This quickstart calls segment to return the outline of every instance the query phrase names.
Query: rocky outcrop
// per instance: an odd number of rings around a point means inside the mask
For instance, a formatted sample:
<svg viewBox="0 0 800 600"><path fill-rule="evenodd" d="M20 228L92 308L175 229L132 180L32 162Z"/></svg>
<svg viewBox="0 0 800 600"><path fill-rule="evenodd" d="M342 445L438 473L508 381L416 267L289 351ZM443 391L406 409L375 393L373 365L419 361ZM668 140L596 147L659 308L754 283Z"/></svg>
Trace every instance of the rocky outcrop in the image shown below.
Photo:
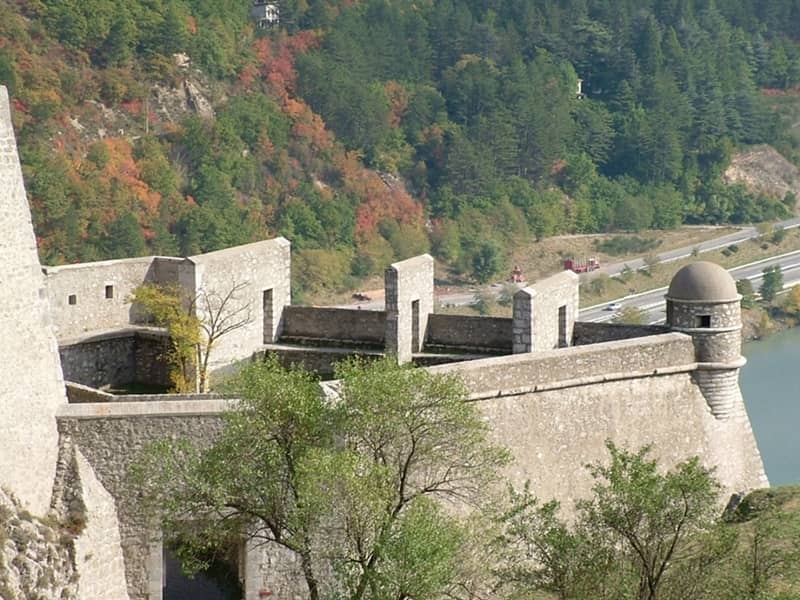
<svg viewBox="0 0 800 600"><path fill-rule="evenodd" d="M78 586L71 534L58 524L34 517L24 509L14 497L0 489L0 598L7 600L72 600L78 598Z"/></svg>
<svg viewBox="0 0 800 600"><path fill-rule="evenodd" d="M800 199L800 170L769 145L758 145L744 152L737 153L732 159L731 163L722 176L727 184L743 184L751 191L782 199L790 192Z"/></svg>
<svg viewBox="0 0 800 600"><path fill-rule="evenodd" d="M206 118L214 118L214 112L210 102L206 98L195 84L187 79L184 82L184 88L189 106L200 116Z"/></svg>

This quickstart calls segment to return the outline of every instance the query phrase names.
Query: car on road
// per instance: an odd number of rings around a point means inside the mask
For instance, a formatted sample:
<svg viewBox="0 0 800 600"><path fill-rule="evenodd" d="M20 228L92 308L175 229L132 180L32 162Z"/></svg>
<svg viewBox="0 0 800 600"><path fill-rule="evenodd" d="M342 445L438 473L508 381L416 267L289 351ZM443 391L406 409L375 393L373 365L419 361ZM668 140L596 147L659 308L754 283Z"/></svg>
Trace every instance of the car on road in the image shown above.
<svg viewBox="0 0 800 600"><path fill-rule="evenodd" d="M609 311L615 311L619 310L622 306L621 303L617 302L612 302L606 306L606 310Z"/></svg>

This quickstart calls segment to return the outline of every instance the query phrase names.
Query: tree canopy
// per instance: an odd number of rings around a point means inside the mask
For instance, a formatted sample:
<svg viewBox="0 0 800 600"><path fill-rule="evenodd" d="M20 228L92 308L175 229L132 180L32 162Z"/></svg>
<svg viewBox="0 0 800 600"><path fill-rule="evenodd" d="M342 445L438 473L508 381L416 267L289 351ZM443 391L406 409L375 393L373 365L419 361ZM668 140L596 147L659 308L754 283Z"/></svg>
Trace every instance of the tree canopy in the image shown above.
<svg viewBox="0 0 800 600"><path fill-rule="evenodd" d="M397 365L388 358L369 363L353 359L338 366L337 398L325 398L315 377L304 370L283 368L273 356L248 366L230 384L229 392L242 398L238 406L226 414L222 435L205 450L167 441L152 447L139 466L139 476L153 511L188 566L200 567L209 548L244 535L296 555L312 600L333 592L344 598L434 598L469 582L476 564L471 524L446 506L460 503L476 508L487 500L486 488L497 478L497 471L507 460L507 454L487 441L487 429L459 380Z"/></svg>
<svg viewBox="0 0 800 600"><path fill-rule="evenodd" d="M248 18L250 2L131 1L44 2L0 5L0 80L13 88L23 162L44 263L59 263L146 252L199 253L282 233L292 239L309 288L338 286L350 277L379 272L383 263L429 247L464 275L481 277L488 242L503 251L523 236L674 227L682 223L736 223L774 219L788 214L786 204L722 182L721 175L734 151L748 144L769 142L797 161L798 145L767 104L767 95L791 95L800 82L797 0L711 2L572 0L444 0L439 2L318 0L281 2L281 23L261 31ZM164 101L164 90L183 92L184 81L202 89L212 104L214 116L194 117ZM310 274L322 271L336 274L316 285ZM447 231L447 245L438 244L440 231Z"/></svg>

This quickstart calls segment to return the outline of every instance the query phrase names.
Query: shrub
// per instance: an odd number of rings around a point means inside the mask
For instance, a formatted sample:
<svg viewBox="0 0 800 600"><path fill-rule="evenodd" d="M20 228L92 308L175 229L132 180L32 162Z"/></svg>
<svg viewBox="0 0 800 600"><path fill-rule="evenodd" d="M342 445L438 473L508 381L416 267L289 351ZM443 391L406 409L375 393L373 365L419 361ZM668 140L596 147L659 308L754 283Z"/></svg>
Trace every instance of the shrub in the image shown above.
<svg viewBox="0 0 800 600"><path fill-rule="evenodd" d="M615 256L630 254L637 254L645 253L659 246L662 241L655 239L648 239L637 236L617 236L612 238L596 242L595 245L596 249L610 255Z"/></svg>

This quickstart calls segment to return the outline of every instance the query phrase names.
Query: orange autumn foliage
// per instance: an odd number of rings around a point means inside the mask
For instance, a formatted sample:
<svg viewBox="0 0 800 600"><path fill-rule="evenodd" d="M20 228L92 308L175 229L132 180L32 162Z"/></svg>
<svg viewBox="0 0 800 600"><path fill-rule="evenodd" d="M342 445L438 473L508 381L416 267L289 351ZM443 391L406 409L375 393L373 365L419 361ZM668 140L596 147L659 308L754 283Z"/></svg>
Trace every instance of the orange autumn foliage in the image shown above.
<svg viewBox="0 0 800 600"><path fill-rule="evenodd" d="M420 224L423 219L422 205L417 202L401 187L387 185L376 172L367 169L361 164L358 153L353 152L339 153L332 159L341 174L345 190L360 198L361 202L356 211L356 234L363 239L373 234L382 220L389 219L408 224Z"/></svg>
<svg viewBox="0 0 800 600"><path fill-rule="evenodd" d="M387 81L384 86L384 90L389 100L391 109L390 112L390 123L392 127L399 127L400 123L408 108L409 96L407 91L402 84L395 81Z"/></svg>
<svg viewBox="0 0 800 600"><path fill-rule="evenodd" d="M147 184L140 179L140 170L133 157L133 148L128 140L120 138L107 138L101 142L108 151L109 159L101 170L103 179L110 182L115 182L130 190L139 203L141 208L147 217L157 217L161 196L158 192L151 190Z"/></svg>

